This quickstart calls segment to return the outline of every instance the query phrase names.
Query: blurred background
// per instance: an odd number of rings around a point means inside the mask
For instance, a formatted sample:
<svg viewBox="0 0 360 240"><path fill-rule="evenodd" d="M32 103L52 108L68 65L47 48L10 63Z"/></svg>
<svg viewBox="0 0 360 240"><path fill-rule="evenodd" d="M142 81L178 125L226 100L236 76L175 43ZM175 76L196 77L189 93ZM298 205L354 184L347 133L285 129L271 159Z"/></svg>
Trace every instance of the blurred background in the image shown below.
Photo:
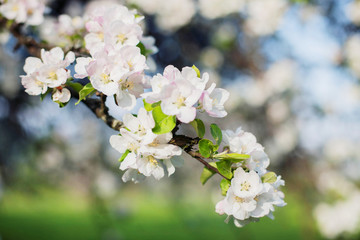
<svg viewBox="0 0 360 240"><path fill-rule="evenodd" d="M128 0L123 3L145 15L143 25L145 33L155 38L159 52L147 59L151 69L149 75L161 72L169 63L179 68L195 65L203 72L209 72L211 80L232 93L227 104L228 116L222 120L207 119L206 124L215 122L225 129L235 130L238 126L255 134L271 159L270 169L281 175L285 180L286 207L275 209L275 220L265 219L239 229L223 222L225 217L215 214L215 203L222 198L218 184L220 179L215 177L202 187L199 180L203 165L189 160L170 177L159 181L149 178L138 184L122 182L118 159L121 155L109 146L109 137L116 133L99 120L82 104L75 106L73 101L61 110L48 96L42 103L39 97L28 96L24 91L19 79L27 53L25 49L12 52L16 40L6 32L1 32L0 65L0 239L193 239L360 239L360 1L346 0ZM32 30L45 40L54 41L52 26L56 26L56 17L64 13L74 17L83 15L93 2L84 0L80 1L48 1L47 18L43 28ZM109 102L112 115L120 117L123 113ZM66 36L62 39L57 36L58 45L66 44Z"/></svg>

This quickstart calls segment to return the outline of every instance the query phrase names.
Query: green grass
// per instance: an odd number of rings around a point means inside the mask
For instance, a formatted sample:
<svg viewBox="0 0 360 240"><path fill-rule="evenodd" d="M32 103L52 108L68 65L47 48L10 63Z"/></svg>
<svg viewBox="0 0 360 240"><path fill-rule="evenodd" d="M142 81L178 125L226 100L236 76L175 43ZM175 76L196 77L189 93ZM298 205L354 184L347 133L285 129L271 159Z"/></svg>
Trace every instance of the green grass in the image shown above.
<svg viewBox="0 0 360 240"><path fill-rule="evenodd" d="M141 192L123 192L122 196L118 197L118 205L122 206L106 216L100 214L98 210L93 208L90 201L74 194L59 192L50 192L46 191L36 196L11 192L6 193L0 204L0 235L2 240L40 240L45 239L58 240L103 239L190 239L224 239L228 240L243 239L314 239L313 229L307 229L307 222L309 217L305 214L305 209L295 197L288 194L286 198L288 206L276 210L275 214L276 220L264 219L257 223L253 223L241 229L234 227L232 223L227 224L223 222L225 217L217 215L214 211L214 207L210 200L199 198L196 202L190 201L178 201ZM110 209L117 204L113 204L104 209Z"/></svg>

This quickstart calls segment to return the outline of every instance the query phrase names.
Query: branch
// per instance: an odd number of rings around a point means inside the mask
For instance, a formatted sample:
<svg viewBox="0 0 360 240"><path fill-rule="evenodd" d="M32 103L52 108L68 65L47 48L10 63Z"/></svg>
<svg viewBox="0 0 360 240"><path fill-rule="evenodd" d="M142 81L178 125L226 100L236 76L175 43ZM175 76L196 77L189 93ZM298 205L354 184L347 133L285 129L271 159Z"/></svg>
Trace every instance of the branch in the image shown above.
<svg viewBox="0 0 360 240"><path fill-rule="evenodd" d="M194 151L190 151L187 153L193 157L193 158L197 160L201 163L208 169L214 172L215 172L221 176L225 179L229 180L231 179L229 179L220 173L218 169L212 166L206 161L203 159L200 153Z"/></svg>

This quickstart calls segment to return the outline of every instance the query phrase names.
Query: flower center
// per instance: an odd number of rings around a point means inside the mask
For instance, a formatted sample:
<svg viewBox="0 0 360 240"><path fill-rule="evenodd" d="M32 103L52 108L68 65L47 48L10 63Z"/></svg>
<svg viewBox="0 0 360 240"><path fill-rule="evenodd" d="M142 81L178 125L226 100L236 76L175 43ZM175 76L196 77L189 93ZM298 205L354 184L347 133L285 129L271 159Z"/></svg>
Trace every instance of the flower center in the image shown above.
<svg viewBox="0 0 360 240"><path fill-rule="evenodd" d="M158 161L152 156L148 156L148 161L153 165L158 165Z"/></svg>
<svg viewBox="0 0 360 240"><path fill-rule="evenodd" d="M12 11L18 12L17 11L19 10L19 6L20 5L16 4L12 6Z"/></svg>
<svg viewBox="0 0 360 240"><path fill-rule="evenodd" d="M181 106L185 106L185 102L184 104L185 100L185 97L181 96L179 96L176 101L175 104L178 108L183 107Z"/></svg>
<svg viewBox="0 0 360 240"><path fill-rule="evenodd" d="M246 181L242 183L241 186L241 191L249 191L249 190L251 186L247 181Z"/></svg>
<svg viewBox="0 0 360 240"><path fill-rule="evenodd" d="M158 146L160 143L158 139L156 139L150 144L149 145L149 146L154 147Z"/></svg>
<svg viewBox="0 0 360 240"><path fill-rule="evenodd" d="M122 88L123 90L127 89L131 89L130 90L134 88L134 83L129 81L126 81L126 82L122 84Z"/></svg>
<svg viewBox="0 0 360 240"><path fill-rule="evenodd" d="M97 36L102 42L104 39L104 33L103 32L99 32L98 34L97 32Z"/></svg>
<svg viewBox="0 0 360 240"><path fill-rule="evenodd" d="M110 83L110 80L109 75L108 75L104 73L102 73L101 76L102 81L106 84Z"/></svg>
<svg viewBox="0 0 360 240"><path fill-rule="evenodd" d="M134 65L133 64L130 60L128 61L127 62L127 63L129 67L130 70L133 70Z"/></svg>
<svg viewBox="0 0 360 240"><path fill-rule="evenodd" d="M124 35L126 34L118 34L117 37L118 42L121 42L123 44L127 39L128 38Z"/></svg>
<svg viewBox="0 0 360 240"><path fill-rule="evenodd" d="M132 152L134 151L138 148L137 144L133 143L131 143L130 142L129 147L128 149Z"/></svg>
<svg viewBox="0 0 360 240"><path fill-rule="evenodd" d="M235 196L235 200L240 203L243 203L244 201L244 199L237 196Z"/></svg>
<svg viewBox="0 0 360 240"><path fill-rule="evenodd" d="M56 72L53 71L49 73L49 78L54 81L58 79Z"/></svg>

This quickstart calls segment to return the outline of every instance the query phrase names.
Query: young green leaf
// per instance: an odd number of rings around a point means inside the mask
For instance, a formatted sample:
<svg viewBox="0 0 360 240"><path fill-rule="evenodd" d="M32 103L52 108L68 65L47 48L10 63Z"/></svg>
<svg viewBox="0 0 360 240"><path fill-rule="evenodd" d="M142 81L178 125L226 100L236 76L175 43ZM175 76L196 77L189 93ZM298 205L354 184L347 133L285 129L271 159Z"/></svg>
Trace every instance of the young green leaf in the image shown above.
<svg viewBox="0 0 360 240"><path fill-rule="evenodd" d="M126 153L123 153L119 160L119 162L122 162L127 156L130 152L128 149L124 152Z"/></svg>
<svg viewBox="0 0 360 240"><path fill-rule="evenodd" d="M220 183L220 187L222 192L223 197L224 195L225 197L228 190L230 187L230 181L226 179L222 179Z"/></svg>
<svg viewBox="0 0 360 240"><path fill-rule="evenodd" d="M138 48L140 48L140 51L142 55L147 56L152 53L152 51L146 48L144 44L141 42L140 41L137 45Z"/></svg>
<svg viewBox="0 0 360 240"><path fill-rule="evenodd" d="M156 107L160 105L161 102L160 101L155 103L153 103L151 104L146 102L145 99L143 99L144 107L146 110L146 111L150 112L151 111Z"/></svg>
<svg viewBox="0 0 360 240"><path fill-rule="evenodd" d="M75 103L75 105L79 104L81 101L82 100L84 99L89 95L95 92L96 91L93 87L91 83L89 83L85 85L79 92L79 99L77 103Z"/></svg>
<svg viewBox="0 0 360 240"><path fill-rule="evenodd" d="M233 162L240 162L249 158L250 158L250 155L244 154L233 153L229 153L227 154L220 154L214 155L214 158L221 160L229 160Z"/></svg>
<svg viewBox="0 0 360 240"><path fill-rule="evenodd" d="M270 172L266 173L266 174L262 176L262 179L263 183L274 183L277 179L277 175L273 172Z"/></svg>
<svg viewBox="0 0 360 240"><path fill-rule="evenodd" d="M205 167L204 167L203 171L200 177L200 180L203 185L215 174L215 172ZM216 168L216 163L214 162L210 162L209 164L214 167Z"/></svg>
<svg viewBox="0 0 360 240"><path fill-rule="evenodd" d="M212 156L213 150L213 145L212 141L211 141L207 139L201 139L199 142L199 150L201 155L205 158L210 158L211 154Z"/></svg>
<svg viewBox="0 0 360 240"><path fill-rule="evenodd" d="M170 132L175 128L176 124L176 117L174 116L169 116L163 113L160 106L156 106L152 111L152 113L155 123L155 127L152 129L153 133L158 134L162 134Z"/></svg>
<svg viewBox="0 0 360 240"><path fill-rule="evenodd" d="M231 179L233 175L231 169L232 162L228 160L221 160L223 161L216 162L217 167L220 173L224 176L229 179Z"/></svg>
<svg viewBox="0 0 360 240"><path fill-rule="evenodd" d="M190 123L194 128L199 138L203 138L205 134L205 126L202 120L198 119L195 119L191 122Z"/></svg>
<svg viewBox="0 0 360 240"><path fill-rule="evenodd" d="M215 124L211 124L210 127L211 134L216 142L217 145L220 145L222 140L222 132L220 128Z"/></svg>
<svg viewBox="0 0 360 240"><path fill-rule="evenodd" d="M83 89L83 85L82 85L79 83L78 83L71 81L67 81L66 84L68 86L74 90L74 91L79 92Z"/></svg>
<svg viewBox="0 0 360 240"><path fill-rule="evenodd" d="M197 77L200 78L201 78L200 70L194 65L192 67L195 71L197 73Z"/></svg>

